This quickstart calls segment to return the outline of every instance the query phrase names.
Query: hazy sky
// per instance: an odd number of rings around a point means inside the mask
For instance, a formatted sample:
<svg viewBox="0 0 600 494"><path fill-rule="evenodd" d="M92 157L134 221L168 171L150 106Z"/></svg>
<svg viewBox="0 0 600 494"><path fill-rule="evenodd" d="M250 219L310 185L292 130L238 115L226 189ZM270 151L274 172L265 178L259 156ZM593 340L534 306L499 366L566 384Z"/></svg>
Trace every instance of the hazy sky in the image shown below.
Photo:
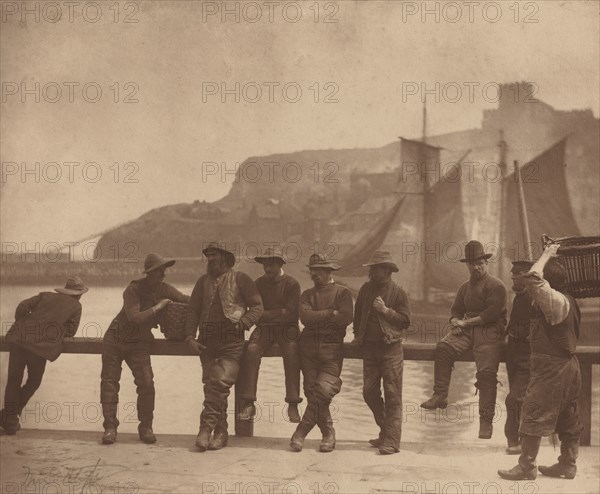
<svg viewBox="0 0 600 494"><path fill-rule="evenodd" d="M470 8L461 2L319 2L283 2L271 7L260 1L248 4L186 1L122 2L117 16L113 2L100 2L101 11L84 1L71 12L61 1L62 17L55 22L57 10L32 1L28 7L35 12L22 18L21 2L3 3L1 24L1 159L3 167L1 210L2 243L71 242L136 217L150 209L167 204L218 199L228 191L232 176L202 181L202 162L224 162L229 170L249 156L318 148L376 147L394 141L398 135L417 137L421 134L421 93L403 98L403 85L424 83L430 89L450 83L465 90L456 103L428 97L430 135L480 126L482 110L495 107L493 90L483 95L483 85L524 80L533 81L539 90L535 96L559 109L590 108L599 116L599 4L595 2L482 2ZM234 91L239 83L239 103L231 93L223 104L221 84ZM465 83L476 85L471 102ZM440 15L422 17L424 6ZM224 7L235 12L222 18ZM24 165L35 173L22 175Z"/></svg>

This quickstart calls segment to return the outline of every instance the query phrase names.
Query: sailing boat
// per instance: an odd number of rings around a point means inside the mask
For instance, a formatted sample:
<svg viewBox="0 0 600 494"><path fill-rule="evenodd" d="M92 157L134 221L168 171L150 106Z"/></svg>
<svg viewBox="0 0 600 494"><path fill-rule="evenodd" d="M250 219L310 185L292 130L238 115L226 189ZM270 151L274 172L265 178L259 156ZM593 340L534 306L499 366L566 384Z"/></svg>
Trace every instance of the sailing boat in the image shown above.
<svg viewBox="0 0 600 494"><path fill-rule="evenodd" d="M464 264L459 262L465 245L468 240L463 201L463 181L459 179L461 165L468 152L440 177L439 149L426 143L400 138L400 176L397 190L389 208L362 236L341 260L342 269L337 274L336 279L356 293L366 278L367 269L361 267L376 249L389 249L400 268L397 278L410 297L414 324L412 338L422 342L431 342L431 336L441 338L447 329L449 307L460 284L467 276ZM566 137L520 168L522 186L528 199L527 208L533 241L531 246L525 245L519 214L518 183L514 175L506 173L502 181L505 207L501 220L502 232L497 252L496 275L509 274L509 269L501 269L502 264L509 264L514 258L524 258L527 246L536 258L541 251L541 235L548 232L563 236L580 235L572 210L567 189L564 162ZM419 165L415 174L414 163ZM440 180L432 182L431 176ZM478 205L468 204L471 208Z"/></svg>

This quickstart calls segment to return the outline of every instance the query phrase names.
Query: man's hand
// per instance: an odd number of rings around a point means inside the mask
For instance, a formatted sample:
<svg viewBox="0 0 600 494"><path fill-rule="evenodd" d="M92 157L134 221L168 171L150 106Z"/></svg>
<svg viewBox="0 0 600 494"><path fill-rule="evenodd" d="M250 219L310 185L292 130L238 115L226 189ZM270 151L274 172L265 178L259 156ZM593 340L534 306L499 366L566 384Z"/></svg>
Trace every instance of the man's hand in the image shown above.
<svg viewBox="0 0 600 494"><path fill-rule="evenodd" d="M451 330L451 334L458 336L462 334L462 330L461 327L453 326Z"/></svg>
<svg viewBox="0 0 600 494"><path fill-rule="evenodd" d="M190 349L196 353L200 354L202 351L206 349L206 346L202 344L193 338L189 338L186 342L186 343Z"/></svg>
<svg viewBox="0 0 600 494"><path fill-rule="evenodd" d="M379 312L384 312L387 308L383 300L383 299L379 296L374 299L372 306L373 308L374 309Z"/></svg>
<svg viewBox="0 0 600 494"><path fill-rule="evenodd" d="M171 303L171 300L167 299L161 299L154 307L155 312L157 312L161 310L169 304Z"/></svg>
<svg viewBox="0 0 600 494"><path fill-rule="evenodd" d="M453 327L462 328L466 327L466 326L463 320L456 317L454 318L452 318L450 322Z"/></svg>
<svg viewBox="0 0 600 494"><path fill-rule="evenodd" d="M545 254L549 257L557 257L557 252L561 245L557 243L553 243L546 246L544 250L544 254Z"/></svg>

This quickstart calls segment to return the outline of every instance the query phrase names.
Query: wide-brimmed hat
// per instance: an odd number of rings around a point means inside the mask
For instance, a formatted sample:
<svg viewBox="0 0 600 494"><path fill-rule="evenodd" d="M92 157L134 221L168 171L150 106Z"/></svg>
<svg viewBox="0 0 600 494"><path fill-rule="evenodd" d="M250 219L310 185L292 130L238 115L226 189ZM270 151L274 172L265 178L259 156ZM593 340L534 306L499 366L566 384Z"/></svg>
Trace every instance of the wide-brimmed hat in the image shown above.
<svg viewBox="0 0 600 494"><path fill-rule="evenodd" d="M471 240L466 244L465 249L465 258L459 260L466 263L473 262L480 259L489 259L493 255L485 252L483 246L480 242L475 240Z"/></svg>
<svg viewBox="0 0 600 494"><path fill-rule="evenodd" d="M228 263L232 267L235 263L235 254L231 251L226 248L225 242L219 241L213 241L206 243L202 251L205 256L210 252L219 251L225 254L225 257Z"/></svg>
<svg viewBox="0 0 600 494"><path fill-rule="evenodd" d="M384 250L377 250L373 252L373 253L369 261L365 264L362 265L365 267L380 265L386 265L390 267L394 273L399 271L398 265L393 261L390 251Z"/></svg>
<svg viewBox="0 0 600 494"><path fill-rule="evenodd" d="M516 261L512 261L512 264L511 273L526 272L530 270L534 263L534 261L530 260L514 260Z"/></svg>
<svg viewBox="0 0 600 494"><path fill-rule="evenodd" d="M261 255L254 258L255 261L262 264L265 263L270 262L275 259L279 259L283 264L287 264L286 263L281 250L275 247L269 247Z"/></svg>
<svg viewBox="0 0 600 494"><path fill-rule="evenodd" d="M327 269L333 271L338 271L341 267L336 263L334 261L328 260L323 256L319 254L312 254L309 259L309 264L306 265L310 269Z"/></svg>
<svg viewBox="0 0 600 494"><path fill-rule="evenodd" d="M146 256L144 263L144 273L148 273L157 269L164 266L169 267L173 266L177 262L172 259L166 259L159 255L154 253L151 253Z"/></svg>
<svg viewBox="0 0 600 494"><path fill-rule="evenodd" d="M75 276L76 277L70 277L67 281L64 288L55 288L55 291L62 294L71 295L80 295L85 293L90 289L84 285L82 281L79 277Z"/></svg>

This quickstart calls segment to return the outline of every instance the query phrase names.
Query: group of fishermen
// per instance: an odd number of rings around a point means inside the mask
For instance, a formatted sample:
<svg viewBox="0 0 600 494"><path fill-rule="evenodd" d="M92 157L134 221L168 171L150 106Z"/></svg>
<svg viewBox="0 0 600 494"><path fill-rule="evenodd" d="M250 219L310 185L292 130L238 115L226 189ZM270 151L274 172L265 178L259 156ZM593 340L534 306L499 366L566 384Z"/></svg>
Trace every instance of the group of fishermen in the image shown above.
<svg viewBox="0 0 600 494"><path fill-rule="evenodd" d="M238 386L237 418L249 421L254 415L261 355L276 342L283 356L289 422L298 423L289 443L292 451L302 451L304 439L316 425L322 433L320 452L331 452L337 443L329 406L342 387L343 342L348 324L354 323L354 344L363 351L363 396L379 429L379 436L369 441L382 455L399 452L402 424L403 331L411 324L407 294L391 277L400 270L388 251L375 251L368 263L368 279L360 289L354 306L350 290L334 281L332 274L341 267L320 254L311 255L307 266L314 286L301 293L299 282L283 270L286 262L280 250L270 248L254 259L264 267L264 274L255 281L235 268L235 256L222 242L211 242L202 250L207 260L207 272L198 279L190 297L164 281L166 269L176 262L151 253L144 262L144 278L130 282L123 294L123 307L111 323L103 339L101 383L101 401L104 419L103 444L115 443L119 424L117 413L122 361L131 369L137 389L138 435L145 444L157 442L152 428L155 394L150 354L153 327L157 327L161 311L171 302L188 303L184 343L201 358L204 401L195 446L199 451L220 450L228 443L227 402L231 386ZM548 246L537 262L516 260L511 271L515 296L507 326L507 292L504 283L486 272L490 256L479 241L470 241L465 247L464 261L471 276L461 285L451 308L450 332L438 342L435 354L433 396L420 405L426 409L446 408L453 364L465 352L472 349L477 369L475 385L479 391L480 438L491 438L496 401L497 374L504 340L508 332L506 362L510 391L506 399L508 454L520 454L518 464L510 470L498 470L500 477L513 480L537 478L536 458L542 437L558 432L562 452L556 465L538 468L545 476L575 478L581 424L576 405L582 382L575 352L579 331L580 312L576 301L566 290L567 275L564 267L555 259L558 245ZM54 361L61 353L63 337L75 335L81 316L80 296L89 290L77 276L53 293L45 292L19 303L7 340L11 343L7 384L0 424L7 434L17 433L21 412L41 382L47 360ZM300 416L300 370L307 404ZM244 333L256 326L247 342ZM29 376L22 386L25 367Z"/></svg>

